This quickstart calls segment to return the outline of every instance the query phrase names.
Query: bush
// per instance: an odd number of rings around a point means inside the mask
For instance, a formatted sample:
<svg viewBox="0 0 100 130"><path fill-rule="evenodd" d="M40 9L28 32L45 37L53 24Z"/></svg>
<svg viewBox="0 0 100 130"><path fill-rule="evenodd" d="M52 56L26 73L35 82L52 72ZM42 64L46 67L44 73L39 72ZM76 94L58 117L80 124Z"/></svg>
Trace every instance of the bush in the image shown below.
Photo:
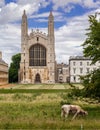
<svg viewBox="0 0 100 130"><path fill-rule="evenodd" d="M98 70L95 70L90 74L84 77L83 78L83 84L85 87L83 92L84 94L84 96L88 97L99 98L100 100L100 69L96 69Z"/></svg>

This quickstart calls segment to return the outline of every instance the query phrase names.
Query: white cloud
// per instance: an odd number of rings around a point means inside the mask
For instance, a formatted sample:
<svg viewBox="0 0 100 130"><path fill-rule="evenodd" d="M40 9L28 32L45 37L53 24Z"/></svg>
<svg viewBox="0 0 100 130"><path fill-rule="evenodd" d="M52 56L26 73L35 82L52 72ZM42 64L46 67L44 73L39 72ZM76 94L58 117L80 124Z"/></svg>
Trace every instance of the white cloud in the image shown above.
<svg viewBox="0 0 100 130"><path fill-rule="evenodd" d="M49 1L43 0L44 1L38 0L17 0L17 3L10 2L10 3L6 5L2 4L0 11L0 51L4 52L3 53L3 58L8 64L9 62L10 64L12 55L13 55L20 52L21 44L21 39L20 41L21 36L20 34L21 30L20 27L20 23L15 25L16 21L21 21L21 17L24 9L25 9L28 15L28 18L33 18L39 21L43 21L47 22L48 13L46 13L38 14L38 10L41 8L43 8L49 4L50 0ZM86 33L85 30L88 26L88 15L91 13L95 14L94 13L94 11L87 14L82 15L84 16L79 16L71 18L67 18L60 12L55 12L54 10L54 15L55 23L55 25L57 21L64 21L67 23L57 29L55 29L55 44L56 54L56 58L58 62L68 62L68 60L69 56L78 55L82 55L82 47L80 46L84 41L86 37L85 34ZM83 1L83 5L82 4L82 0L63 0L63 2L59 0L52 0L54 4L54 9L58 9L60 7L64 9L65 12L69 7L69 12L74 7L68 3L72 3L75 4L77 3L83 6L86 7L86 6L89 7L90 5L87 4L85 0ZM41 28L40 30L47 33L47 28ZM94 4L92 0L92 2L88 3L92 5L90 6L93 7ZM99 1L95 3L95 8L98 5ZM97 10L95 10L95 12L100 11L99 9ZM32 14L34 13L35 15Z"/></svg>
<svg viewBox="0 0 100 130"><path fill-rule="evenodd" d="M46 13L39 14L30 16L30 18L42 18L46 17L47 18L49 16L50 12L46 12ZM53 12L53 16L55 17L63 14L59 12Z"/></svg>
<svg viewBox="0 0 100 130"><path fill-rule="evenodd" d="M14 22L20 20L21 20L21 15L22 17L23 10L27 10L26 11L28 15L29 16L33 14L31 13L37 12L39 9L40 8L44 7L48 5L48 4L49 3L44 0L42 3L41 0L33 0L35 1L31 0L26 1L28 0L18 0L17 3L11 2L7 4L4 6L3 5L1 9L0 7L0 24L5 24L9 22ZM3 3L3 1L0 1L0 5L4 4Z"/></svg>
<svg viewBox="0 0 100 130"><path fill-rule="evenodd" d="M10 64L12 55L16 54L16 53L20 52L21 45L21 41L20 38L21 38L20 31L21 33L20 25L14 24L17 21L21 20L22 15L24 8L29 16L30 15L34 12L38 11L39 8L42 8L38 5L45 6L43 4L44 3L46 7L47 3L47 2L44 1L42 4L40 2L42 0L33 0L35 1L31 0L27 1L28 0L18 0L17 3L11 2L5 5L4 6L3 1L1 2L0 0L0 6L3 5L0 9L0 51L4 52L3 53L3 59L9 64Z"/></svg>
<svg viewBox="0 0 100 130"><path fill-rule="evenodd" d="M45 7L50 3L48 1L44 0L40 1L42 0L17 0L17 3L20 5L25 5L29 4L33 7L30 9L34 10L34 8L36 12L37 11L36 8L38 9L39 8Z"/></svg>
<svg viewBox="0 0 100 130"><path fill-rule="evenodd" d="M85 8L91 8L89 9L94 8L99 8L100 6L100 1L98 0L96 0L96 2L93 0L62 0L64 1L59 0L59 3L58 0L49 0L52 1L54 5L53 8L55 10L59 10L57 9L61 8L64 10L62 11L69 12L75 7L76 3L77 4Z"/></svg>
<svg viewBox="0 0 100 130"><path fill-rule="evenodd" d="M0 51L2 51L4 61L5 60L9 65L11 61L11 56L19 52L20 52L21 43L19 42L21 41L20 38L21 38L20 31L20 26L15 24L14 25L10 24L5 24L7 25L1 25L0 28Z"/></svg>
<svg viewBox="0 0 100 130"><path fill-rule="evenodd" d="M34 21L41 22L48 22L48 19L47 19L50 13L51 12L45 12L47 13L43 13L34 15L34 14L29 17L31 19L35 18L34 19ZM62 13L53 11L54 21L57 22L62 22L62 18L64 20L66 20L66 18L64 18Z"/></svg>
<svg viewBox="0 0 100 130"><path fill-rule="evenodd" d="M54 10L56 10L60 7L64 9L65 8L67 8L65 7L72 3L74 4L81 3L81 0L62 0L64 1L58 0L60 1L56 0L50 0L53 2L54 6L54 8L53 6ZM71 6L72 6L72 5L71 4Z"/></svg>
<svg viewBox="0 0 100 130"><path fill-rule="evenodd" d="M85 30L88 26L88 21L87 17L88 19L87 15L82 15L84 16L80 16L72 18L67 21L67 24L61 27L57 30L56 30L55 34L56 38L55 37L56 41L56 45L55 46L56 50L56 54L58 57L57 57L56 57L59 63L60 62L65 62L65 63L67 62L68 63L69 56L82 55L82 50L83 52L82 46L81 46L83 42L84 42L86 37L85 35L86 31ZM66 61L65 59L66 56ZM60 57L59 59L59 55Z"/></svg>
<svg viewBox="0 0 100 130"><path fill-rule="evenodd" d="M28 14L32 14L34 11L38 10L36 6L35 8L35 5L33 6L29 4L23 5L19 5L16 3L10 2L12 3L7 4L6 6L2 7L0 14L0 23L2 24L10 22L13 22L21 19L22 13L24 9L26 10Z"/></svg>
<svg viewBox="0 0 100 130"><path fill-rule="evenodd" d="M82 55L83 49L83 47L81 46L84 42L86 38L86 34L85 36L86 32L87 34L86 30L89 26L88 17L88 15L93 14L95 14L95 12L100 12L100 10L98 9L94 11L92 11L81 16L77 16L67 20L67 24L61 27L55 31L55 35L56 43L55 41L56 55L57 55L56 58L58 62L63 62L68 63L69 56L71 56ZM100 18L99 16L98 20Z"/></svg>
<svg viewBox="0 0 100 130"><path fill-rule="evenodd" d="M0 7L1 7L5 5L5 1L4 0L0 0Z"/></svg>
<svg viewBox="0 0 100 130"><path fill-rule="evenodd" d="M82 3L84 4L81 4L85 7L90 8L96 8L100 7L100 1L98 0L95 2L92 0L83 0Z"/></svg>

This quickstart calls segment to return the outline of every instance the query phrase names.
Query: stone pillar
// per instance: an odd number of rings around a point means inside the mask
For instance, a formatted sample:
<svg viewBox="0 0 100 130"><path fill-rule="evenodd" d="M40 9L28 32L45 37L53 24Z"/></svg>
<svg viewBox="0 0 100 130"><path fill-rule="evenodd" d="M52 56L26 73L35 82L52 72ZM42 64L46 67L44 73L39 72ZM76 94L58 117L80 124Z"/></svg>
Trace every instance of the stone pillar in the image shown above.
<svg viewBox="0 0 100 130"><path fill-rule="evenodd" d="M2 59L2 52L0 50L0 59Z"/></svg>

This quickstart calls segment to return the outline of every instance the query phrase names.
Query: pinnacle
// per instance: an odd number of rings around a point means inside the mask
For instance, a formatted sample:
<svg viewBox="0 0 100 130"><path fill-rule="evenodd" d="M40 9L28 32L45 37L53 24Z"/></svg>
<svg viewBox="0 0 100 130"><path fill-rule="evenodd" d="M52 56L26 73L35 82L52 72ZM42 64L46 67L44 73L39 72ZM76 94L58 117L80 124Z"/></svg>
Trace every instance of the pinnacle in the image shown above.
<svg viewBox="0 0 100 130"><path fill-rule="evenodd" d="M24 9L23 14L26 15L26 11Z"/></svg>
<svg viewBox="0 0 100 130"><path fill-rule="evenodd" d="M50 15L48 16L53 16L52 11L50 11Z"/></svg>

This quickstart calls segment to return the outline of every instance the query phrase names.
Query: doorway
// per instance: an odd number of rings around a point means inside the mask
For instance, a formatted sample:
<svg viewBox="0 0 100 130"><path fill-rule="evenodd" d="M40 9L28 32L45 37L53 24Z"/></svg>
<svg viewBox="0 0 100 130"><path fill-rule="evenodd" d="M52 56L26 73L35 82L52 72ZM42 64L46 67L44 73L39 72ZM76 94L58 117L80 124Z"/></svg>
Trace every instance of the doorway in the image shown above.
<svg viewBox="0 0 100 130"><path fill-rule="evenodd" d="M36 74L35 79L35 83L41 83L40 74Z"/></svg>

